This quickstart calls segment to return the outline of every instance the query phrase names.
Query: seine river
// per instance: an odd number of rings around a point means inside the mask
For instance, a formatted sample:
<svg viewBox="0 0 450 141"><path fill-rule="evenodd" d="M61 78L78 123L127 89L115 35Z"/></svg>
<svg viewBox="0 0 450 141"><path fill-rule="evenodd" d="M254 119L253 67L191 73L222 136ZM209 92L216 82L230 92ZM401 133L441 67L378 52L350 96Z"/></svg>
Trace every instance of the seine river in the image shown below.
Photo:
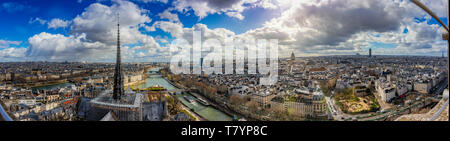
<svg viewBox="0 0 450 141"><path fill-rule="evenodd" d="M232 117L217 109L211 106L207 106L200 103L199 103L195 97L188 93L186 94L180 94L176 96L182 103L199 115L206 119L210 121L231 121ZM138 85L138 88L145 88L150 87L156 85L160 85L170 91L170 90L174 90L179 89L168 82L168 81L155 72L160 70L159 69L161 68L156 68L151 70L146 74L150 74L150 77L146 79L146 83L144 84ZM183 96L186 96L190 98L195 100L195 102L191 103L185 100Z"/></svg>

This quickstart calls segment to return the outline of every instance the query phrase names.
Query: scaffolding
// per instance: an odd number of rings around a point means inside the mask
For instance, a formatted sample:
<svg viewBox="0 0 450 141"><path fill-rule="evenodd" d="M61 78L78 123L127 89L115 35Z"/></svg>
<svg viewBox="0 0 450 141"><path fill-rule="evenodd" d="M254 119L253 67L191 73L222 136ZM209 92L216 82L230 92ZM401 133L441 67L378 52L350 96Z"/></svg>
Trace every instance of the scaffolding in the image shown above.
<svg viewBox="0 0 450 141"><path fill-rule="evenodd" d="M120 121L142 121L143 118L142 113L143 108L142 103L142 99L143 95L139 93L136 93L132 91L129 91L125 92L125 94L121 96L121 99L117 100L113 99L113 92L110 90L105 90L97 97L91 100L90 102L93 106L93 108L103 109L113 113Z"/></svg>

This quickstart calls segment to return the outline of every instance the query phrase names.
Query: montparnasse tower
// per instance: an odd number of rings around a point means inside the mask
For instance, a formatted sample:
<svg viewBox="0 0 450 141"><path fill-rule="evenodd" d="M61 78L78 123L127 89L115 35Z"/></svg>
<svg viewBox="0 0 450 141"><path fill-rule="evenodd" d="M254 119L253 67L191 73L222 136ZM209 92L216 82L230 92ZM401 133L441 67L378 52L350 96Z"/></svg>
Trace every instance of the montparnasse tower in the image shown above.
<svg viewBox="0 0 450 141"><path fill-rule="evenodd" d="M117 53L115 70L114 77L113 97L114 100L120 100L120 98L123 94L124 93L123 76L121 66L121 60L120 41L120 27L119 18L119 14L117 14L117 35Z"/></svg>
<svg viewBox="0 0 450 141"><path fill-rule="evenodd" d="M291 55L290 59L293 60L295 60L295 56L293 51L291 54Z"/></svg>

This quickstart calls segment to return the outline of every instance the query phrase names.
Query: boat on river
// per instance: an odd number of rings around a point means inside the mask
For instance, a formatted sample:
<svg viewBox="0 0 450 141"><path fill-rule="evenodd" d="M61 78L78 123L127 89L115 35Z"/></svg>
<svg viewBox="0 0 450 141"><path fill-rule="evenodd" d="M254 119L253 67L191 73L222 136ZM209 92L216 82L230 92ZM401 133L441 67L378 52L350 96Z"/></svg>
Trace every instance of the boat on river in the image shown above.
<svg viewBox="0 0 450 141"><path fill-rule="evenodd" d="M209 104L207 101L201 98L198 98L197 101L202 104L206 106L210 105Z"/></svg>
<svg viewBox="0 0 450 141"><path fill-rule="evenodd" d="M193 99L186 96L183 96L184 99L189 102L193 104L194 102L195 104L195 100L193 100Z"/></svg>

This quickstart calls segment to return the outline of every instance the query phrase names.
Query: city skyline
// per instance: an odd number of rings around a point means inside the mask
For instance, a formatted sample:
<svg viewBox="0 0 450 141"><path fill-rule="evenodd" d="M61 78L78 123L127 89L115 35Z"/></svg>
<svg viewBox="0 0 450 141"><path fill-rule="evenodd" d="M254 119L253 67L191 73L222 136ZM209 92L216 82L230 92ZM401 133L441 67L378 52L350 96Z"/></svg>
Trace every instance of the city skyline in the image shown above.
<svg viewBox="0 0 450 141"><path fill-rule="evenodd" d="M108 1L97 1L79 0L77 1L52 1L46 4L30 1L6 1L1 3L1 19L6 22L0 23L0 59L5 62L43 61L58 62L66 61L83 62L113 62L115 49L113 39L116 32L113 27L115 18L114 13L120 12L124 14L121 20L126 21L121 28L123 35L122 57L123 62L166 62L171 57L169 50L170 42L175 39L191 37L193 30L201 30L203 39L216 38L220 39L235 38L278 39L280 48L279 54L280 58L288 58L292 51L297 57L320 56L368 54L370 47L374 56L382 55L435 56L440 57L443 51L447 57L447 43L441 39L442 30L439 24L424 12L409 1L402 1L386 0L382 2L345 0L325 1L282 1L248 0L227 2L203 1L180 1L176 0L150 1L135 0L129 1L118 0ZM447 22L446 5L445 1L421 1L426 5L430 7L443 21Z"/></svg>

